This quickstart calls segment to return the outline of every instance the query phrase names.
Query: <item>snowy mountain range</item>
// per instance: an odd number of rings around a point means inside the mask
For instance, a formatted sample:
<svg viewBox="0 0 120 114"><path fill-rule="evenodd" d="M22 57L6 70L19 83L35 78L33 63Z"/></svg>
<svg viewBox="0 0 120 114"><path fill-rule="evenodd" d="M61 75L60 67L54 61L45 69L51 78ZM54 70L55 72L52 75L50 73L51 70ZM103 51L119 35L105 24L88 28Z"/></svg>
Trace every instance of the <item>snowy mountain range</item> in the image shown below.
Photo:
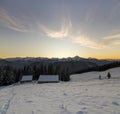
<svg viewBox="0 0 120 114"><path fill-rule="evenodd" d="M33 65L40 66L42 64L43 64L47 66L50 64L54 65L55 66L65 67L69 67L70 72L72 73L76 73L81 71L85 71L85 70L97 67L102 67L100 66L108 65L114 62L116 62L116 60L100 60L93 58L82 58L78 56L74 56L76 57L60 58L62 59L58 58L36 58L30 57L22 58L16 57L18 58L12 58L0 59L0 66L7 66L7 65L17 68L23 68L25 66L35 66Z"/></svg>

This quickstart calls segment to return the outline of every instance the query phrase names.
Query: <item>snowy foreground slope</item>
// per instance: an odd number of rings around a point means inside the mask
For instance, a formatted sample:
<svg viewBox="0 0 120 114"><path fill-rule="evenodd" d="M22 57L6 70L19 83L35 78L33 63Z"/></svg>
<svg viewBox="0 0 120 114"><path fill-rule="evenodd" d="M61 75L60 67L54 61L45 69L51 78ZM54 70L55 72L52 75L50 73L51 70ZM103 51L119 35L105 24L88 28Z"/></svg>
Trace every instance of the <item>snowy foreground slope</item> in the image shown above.
<svg viewBox="0 0 120 114"><path fill-rule="evenodd" d="M116 69L111 69L109 70L113 78L109 79L105 79L106 75L108 71L102 72L92 72L81 74L73 75L71 76L72 80L70 82L50 83L45 84L29 83L19 84L6 87L2 88L0 88L0 114L120 114L120 68L114 68ZM104 79L100 80L99 81L98 77L100 73L103 79L104 77Z"/></svg>

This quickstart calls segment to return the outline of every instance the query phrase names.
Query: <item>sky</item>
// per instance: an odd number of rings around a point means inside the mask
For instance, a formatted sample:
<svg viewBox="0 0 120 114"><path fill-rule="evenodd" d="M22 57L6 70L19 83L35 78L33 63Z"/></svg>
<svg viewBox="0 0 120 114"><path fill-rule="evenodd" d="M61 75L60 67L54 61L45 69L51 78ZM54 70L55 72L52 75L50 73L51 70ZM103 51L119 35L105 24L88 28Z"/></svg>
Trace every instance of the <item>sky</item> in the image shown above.
<svg viewBox="0 0 120 114"><path fill-rule="evenodd" d="M101 59L120 59L120 0L0 0L0 58L23 57L56 57L60 58L65 57L73 57L77 55L83 57L87 58L89 57Z"/></svg>

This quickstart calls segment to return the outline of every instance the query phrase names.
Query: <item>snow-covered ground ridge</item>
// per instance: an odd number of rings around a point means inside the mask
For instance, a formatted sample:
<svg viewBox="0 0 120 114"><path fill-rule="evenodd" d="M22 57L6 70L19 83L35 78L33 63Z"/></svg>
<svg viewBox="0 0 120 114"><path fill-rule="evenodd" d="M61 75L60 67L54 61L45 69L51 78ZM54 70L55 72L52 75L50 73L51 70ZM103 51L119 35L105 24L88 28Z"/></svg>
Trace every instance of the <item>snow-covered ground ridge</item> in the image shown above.
<svg viewBox="0 0 120 114"><path fill-rule="evenodd" d="M81 74L77 74L71 75L71 81L69 82L51 83L37 84L36 82L13 85L6 87L0 89L0 114L120 114L120 67L118 68L110 69L106 71L102 72L90 72ZM110 78L112 79L106 79L107 72L110 72L112 77ZM99 75L101 75L103 79L99 80L99 79Z"/></svg>

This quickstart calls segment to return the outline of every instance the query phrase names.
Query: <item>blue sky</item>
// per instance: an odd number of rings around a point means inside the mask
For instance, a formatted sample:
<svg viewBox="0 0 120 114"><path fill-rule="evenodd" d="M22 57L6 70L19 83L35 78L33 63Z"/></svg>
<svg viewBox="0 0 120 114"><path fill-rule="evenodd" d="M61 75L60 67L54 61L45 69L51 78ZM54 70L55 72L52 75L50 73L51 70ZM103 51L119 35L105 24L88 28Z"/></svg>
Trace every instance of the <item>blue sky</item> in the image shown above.
<svg viewBox="0 0 120 114"><path fill-rule="evenodd" d="M0 58L13 57L66 57L70 56L70 57L78 55L78 56L85 57L108 58L114 58L112 59L120 58L119 49L120 51L120 0L1 0L0 3Z"/></svg>

